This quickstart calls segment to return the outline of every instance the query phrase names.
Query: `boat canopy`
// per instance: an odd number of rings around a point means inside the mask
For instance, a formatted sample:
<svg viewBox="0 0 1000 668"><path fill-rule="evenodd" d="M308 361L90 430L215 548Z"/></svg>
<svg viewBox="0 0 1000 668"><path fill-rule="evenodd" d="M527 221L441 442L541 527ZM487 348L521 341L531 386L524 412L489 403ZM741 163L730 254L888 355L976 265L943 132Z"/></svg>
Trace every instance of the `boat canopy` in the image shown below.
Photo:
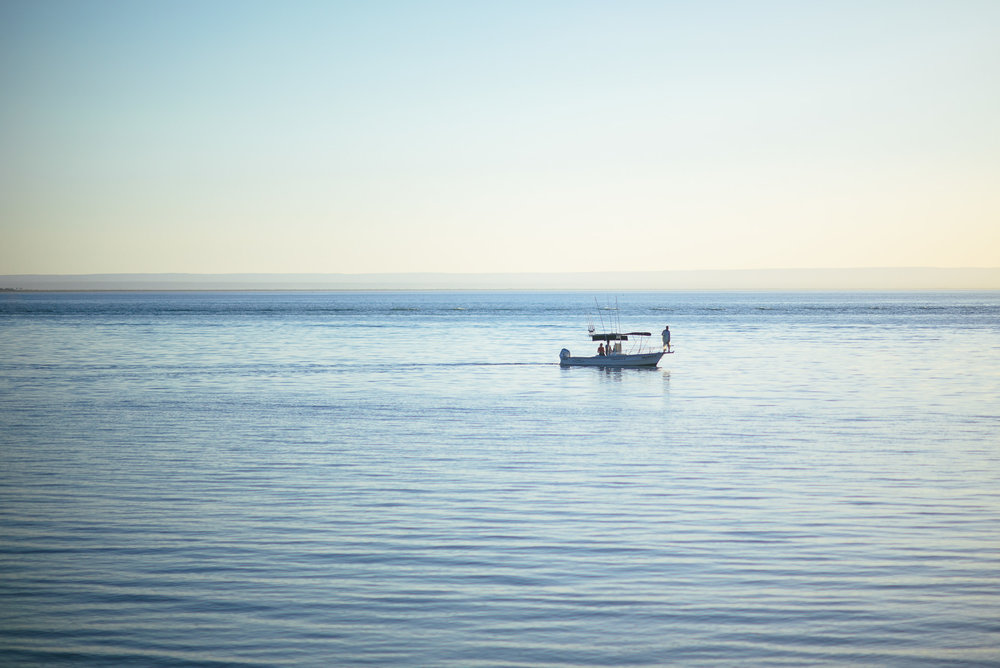
<svg viewBox="0 0 1000 668"><path fill-rule="evenodd" d="M630 332L626 333L614 333L592 334L592 341L627 341L629 336L651 336L651 333L647 332Z"/></svg>

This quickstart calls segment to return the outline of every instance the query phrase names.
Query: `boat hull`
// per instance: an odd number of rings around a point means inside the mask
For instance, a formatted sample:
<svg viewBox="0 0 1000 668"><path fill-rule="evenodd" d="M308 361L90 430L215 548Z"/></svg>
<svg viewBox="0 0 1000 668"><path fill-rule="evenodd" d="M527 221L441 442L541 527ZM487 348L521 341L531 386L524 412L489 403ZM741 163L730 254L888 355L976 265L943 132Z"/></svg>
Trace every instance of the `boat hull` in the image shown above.
<svg viewBox="0 0 1000 668"><path fill-rule="evenodd" d="M566 356L560 358L560 366L589 366L619 368L646 367L656 367L665 352L651 352L638 354L614 354L607 356L580 357Z"/></svg>

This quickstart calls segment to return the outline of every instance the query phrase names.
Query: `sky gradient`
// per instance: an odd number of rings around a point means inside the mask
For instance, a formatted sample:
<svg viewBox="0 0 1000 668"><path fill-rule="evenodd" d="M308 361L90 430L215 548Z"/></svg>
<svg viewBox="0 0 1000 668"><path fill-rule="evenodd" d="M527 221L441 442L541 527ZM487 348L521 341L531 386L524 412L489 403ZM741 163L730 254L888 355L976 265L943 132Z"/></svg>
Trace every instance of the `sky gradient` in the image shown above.
<svg viewBox="0 0 1000 668"><path fill-rule="evenodd" d="M1000 2L972 0L844 2L174 2L72 2L0 1L0 274L307 272L557 272L849 267L1000 267Z"/></svg>

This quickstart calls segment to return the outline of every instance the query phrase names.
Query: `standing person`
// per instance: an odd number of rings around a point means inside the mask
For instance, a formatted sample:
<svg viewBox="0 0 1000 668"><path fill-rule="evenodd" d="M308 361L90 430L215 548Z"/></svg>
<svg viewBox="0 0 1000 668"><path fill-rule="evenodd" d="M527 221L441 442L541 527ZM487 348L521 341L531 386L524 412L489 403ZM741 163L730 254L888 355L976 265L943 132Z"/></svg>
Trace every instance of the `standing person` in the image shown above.
<svg viewBox="0 0 1000 668"><path fill-rule="evenodd" d="M669 329L669 326L665 326L664 330L662 332L663 351L670 352L670 343L671 337Z"/></svg>
<svg viewBox="0 0 1000 668"><path fill-rule="evenodd" d="M601 343L598 348L598 356L605 356L605 350L604 345L605 344Z"/></svg>

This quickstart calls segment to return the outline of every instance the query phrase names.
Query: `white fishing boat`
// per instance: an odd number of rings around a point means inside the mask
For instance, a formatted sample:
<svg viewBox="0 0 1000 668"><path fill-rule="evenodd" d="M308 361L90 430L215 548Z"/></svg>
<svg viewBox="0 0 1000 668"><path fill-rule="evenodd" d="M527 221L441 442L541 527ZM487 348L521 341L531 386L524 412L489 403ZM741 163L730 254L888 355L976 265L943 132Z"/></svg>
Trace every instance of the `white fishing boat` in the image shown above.
<svg viewBox="0 0 1000 668"><path fill-rule="evenodd" d="M575 356L566 348L560 350L560 366L590 366L620 368L641 367L656 367L663 356L673 351L654 351L648 343L651 332L620 332L620 321L616 332L597 333L593 323L588 329L592 342L598 342L598 350L596 355L587 357ZM615 312L610 319L610 324L615 325L618 308L616 304L611 310ZM623 342L629 342L624 349Z"/></svg>

